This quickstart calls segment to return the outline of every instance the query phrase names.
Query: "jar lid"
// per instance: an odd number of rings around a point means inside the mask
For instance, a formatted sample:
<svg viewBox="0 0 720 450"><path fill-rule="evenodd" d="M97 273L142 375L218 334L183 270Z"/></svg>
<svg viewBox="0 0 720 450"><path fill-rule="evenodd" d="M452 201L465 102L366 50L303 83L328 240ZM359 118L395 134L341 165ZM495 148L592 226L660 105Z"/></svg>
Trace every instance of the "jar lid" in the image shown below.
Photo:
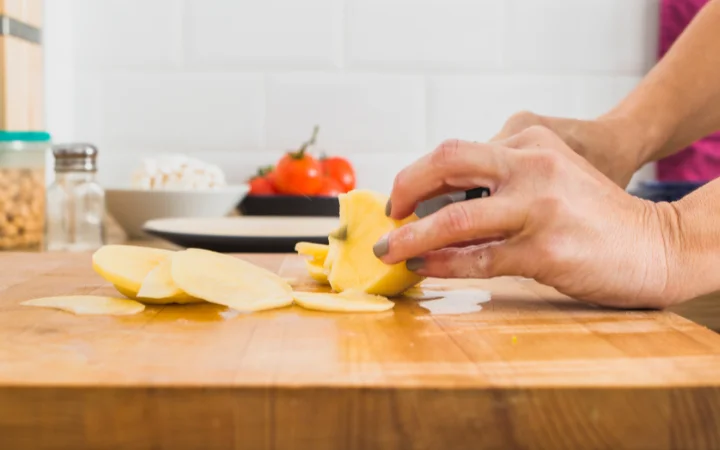
<svg viewBox="0 0 720 450"><path fill-rule="evenodd" d="M50 134L46 132L30 131L0 131L0 142L24 141L27 142L47 142L51 140Z"/></svg>
<svg viewBox="0 0 720 450"><path fill-rule="evenodd" d="M55 158L55 172L71 172L75 171L86 172L95 172L97 169L97 163L96 161L98 152L96 147L87 143L74 143L70 144L53 145L53 154Z"/></svg>

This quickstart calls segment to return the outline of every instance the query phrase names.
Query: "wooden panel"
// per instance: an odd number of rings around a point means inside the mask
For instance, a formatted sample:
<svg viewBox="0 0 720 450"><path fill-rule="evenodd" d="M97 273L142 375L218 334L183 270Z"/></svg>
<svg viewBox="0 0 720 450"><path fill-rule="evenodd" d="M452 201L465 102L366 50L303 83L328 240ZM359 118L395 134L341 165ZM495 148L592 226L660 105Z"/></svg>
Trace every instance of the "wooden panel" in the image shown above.
<svg viewBox="0 0 720 450"><path fill-rule="evenodd" d="M0 80L2 93L0 97L0 129L42 131L44 127L44 105L43 58L42 47L11 36L0 37L0 69L2 76Z"/></svg>
<svg viewBox="0 0 720 450"><path fill-rule="evenodd" d="M44 14L43 5L44 4L43 0L23 0L24 4L23 21L38 28L43 28L43 12Z"/></svg>
<svg viewBox="0 0 720 450"><path fill-rule="evenodd" d="M24 0L0 0L0 14L8 16L16 19L21 20L23 16L24 6Z"/></svg>
<svg viewBox="0 0 720 450"><path fill-rule="evenodd" d="M41 28L43 23L43 0L0 0L0 14L8 16L20 21L31 25L37 28Z"/></svg>
<svg viewBox="0 0 720 450"><path fill-rule="evenodd" d="M213 305L149 307L140 315L128 317L81 317L59 311L21 307L18 302L32 297L76 293L113 294L113 289L92 271L88 254L0 254L0 448L24 449L89 448L251 448L256 449L555 448L664 449L719 448L720 439L720 335L669 312L606 310L576 302L534 282L514 279L426 281L444 292L443 308L412 299L399 299L393 311L377 314L340 314L309 312L295 307L245 315ZM304 274L302 259L293 255L240 255L246 259L288 277L298 289L318 289ZM491 290L494 299L469 312L459 293L478 288Z"/></svg>

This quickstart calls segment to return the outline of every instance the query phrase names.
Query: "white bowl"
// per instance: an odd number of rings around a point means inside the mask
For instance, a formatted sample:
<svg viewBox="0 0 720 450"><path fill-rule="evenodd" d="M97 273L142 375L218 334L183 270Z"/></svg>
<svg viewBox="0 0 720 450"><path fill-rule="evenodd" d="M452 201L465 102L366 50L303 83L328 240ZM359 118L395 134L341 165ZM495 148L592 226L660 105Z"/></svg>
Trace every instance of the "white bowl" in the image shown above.
<svg viewBox="0 0 720 450"><path fill-rule="evenodd" d="M234 210L243 198L247 195L250 187L246 184L229 186L224 188L201 190L152 190L130 189L105 189L106 206L109 213L118 223L130 238L146 238L149 236L142 230L143 226L147 221L162 218L187 217L224 217Z"/></svg>

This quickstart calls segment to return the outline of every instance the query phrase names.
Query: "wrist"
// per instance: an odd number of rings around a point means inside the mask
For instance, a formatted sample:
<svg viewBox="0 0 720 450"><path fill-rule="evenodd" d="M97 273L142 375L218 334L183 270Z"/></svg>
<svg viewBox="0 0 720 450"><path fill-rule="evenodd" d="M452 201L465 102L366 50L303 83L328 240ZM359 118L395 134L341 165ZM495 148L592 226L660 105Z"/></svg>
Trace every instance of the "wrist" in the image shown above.
<svg viewBox="0 0 720 450"><path fill-rule="evenodd" d="M635 116L621 112L612 112L595 119L599 124L608 131L610 135L614 136L618 146L618 150L615 155L617 159L616 164L618 166L616 170L627 176L628 182L633 173L652 160L654 155L660 150L668 139L668 135L659 127L652 124L650 120L643 120Z"/></svg>
<svg viewBox="0 0 720 450"><path fill-rule="evenodd" d="M674 212L674 224L667 235L673 236L673 264L671 268L674 273L673 280L673 291L676 303L682 302L715 292L720 291L720 278L717 274L717 268L720 261L720 234L718 230L720 223L720 214L717 209L713 197L717 197L713 191L717 192L720 182L714 182L676 202L664 204L666 209L672 208Z"/></svg>
<svg viewBox="0 0 720 450"><path fill-rule="evenodd" d="M684 302L693 296L687 290L687 280L684 271L687 266L683 263L684 247L683 230L681 224L681 212L676 203L661 202L657 203L647 201L653 211L653 216L658 228L649 227L645 229L656 231L651 233L653 245L657 246L659 250L655 253L661 265L660 270L665 272L663 287L659 292L658 306L665 307Z"/></svg>
<svg viewBox="0 0 720 450"><path fill-rule="evenodd" d="M633 145L633 164L638 168L661 157L665 146L672 138L679 126L682 116L677 109L678 97L684 95L664 83L656 80L646 79L627 97L614 108L597 119L600 121L621 129L625 139Z"/></svg>

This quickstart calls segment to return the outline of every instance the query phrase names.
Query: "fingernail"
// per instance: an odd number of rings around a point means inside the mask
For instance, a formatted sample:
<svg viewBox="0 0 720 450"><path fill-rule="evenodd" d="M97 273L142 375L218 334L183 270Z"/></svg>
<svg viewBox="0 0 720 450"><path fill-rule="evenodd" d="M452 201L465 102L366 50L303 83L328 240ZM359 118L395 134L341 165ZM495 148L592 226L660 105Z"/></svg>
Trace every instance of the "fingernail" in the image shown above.
<svg viewBox="0 0 720 450"><path fill-rule="evenodd" d="M386 204L385 211L385 215L389 217L391 213L392 209L391 200L388 200Z"/></svg>
<svg viewBox="0 0 720 450"><path fill-rule="evenodd" d="M386 234L377 241L373 247L373 252L375 256L379 258L386 255L389 251L389 244L388 235Z"/></svg>
<svg viewBox="0 0 720 450"><path fill-rule="evenodd" d="M406 268L411 271L416 271L420 269L424 266L425 262L424 258L416 257L415 258L411 258L406 261Z"/></svg>

